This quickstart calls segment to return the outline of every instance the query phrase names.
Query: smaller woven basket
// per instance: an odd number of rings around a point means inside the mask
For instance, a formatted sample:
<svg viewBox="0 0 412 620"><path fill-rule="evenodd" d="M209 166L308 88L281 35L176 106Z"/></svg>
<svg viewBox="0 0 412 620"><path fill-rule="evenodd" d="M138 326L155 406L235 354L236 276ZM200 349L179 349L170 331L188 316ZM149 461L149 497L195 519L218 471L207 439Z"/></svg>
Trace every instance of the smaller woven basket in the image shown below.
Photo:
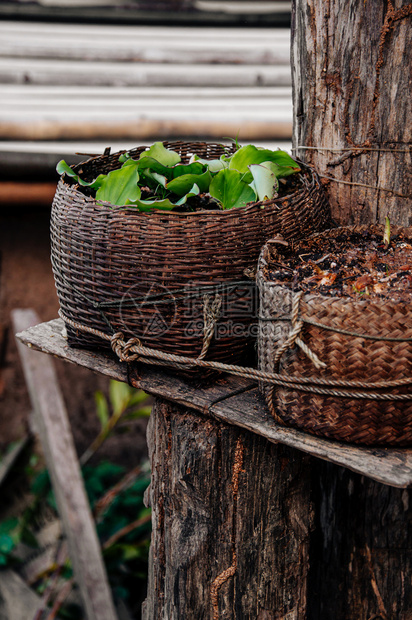
<svg viewBox="0 0 412 620"><path fill-rule="evenodd" d="M408 301L394 301L376 298L329 297L318 294L294 293L288 285L270 281L270 265L282 263L281 247L267 243L260 256L257 279L260 293L260 319L258 343L260 369L269 373L280 373L291 384L279 387L262 382L260 386L272 414L279 424L298 428L315 435L366 445L388 445L406 446L412 444L412 311ZM314 237L337 239L343 230L355 232L370 231L382 234L383 228L379 226L338 228L320 233ZM412 229L402 229L405 238L412 241ZM300 341L292 343L294 337L292 332L297 333ZM315 367L316 360L323 362L325 367ZM300 243L295 243L294 250L299 253ZM401 229L392 228L392 236Z"/></svg>
<svg viewBox="0 0 412 620"><path fill-rule="evenodd" d="M204 354L205 302L209 304L213 315L213 304L220 303L215 333L207 350L207 359L238 363L256 337L250 338L250 323L256 320L256 290L252 281L247 281L245 270L254 269L262 246L273 235L279 233L288 238L300 238L312 232L326 228L330 220L328 204L316 173L310 168L302 165L297 188L284 197L225 211L207 210L189 213L154 210L143 213L132 207L116 207L87 196L66 178L60 179L53 202L51 222L52 264L59 301L68 332L69 344L91 348L110 347L110 342L89 331L94 329L109 335L122 331L127 339L138 338L145 347L195 359ZM209 160L219 157L226 151L221 145L201 142L164 142L166 147L179 152L183 163L187 163L192 153ZM119 153L92 158L74 168L87 181L120 166ZM136 159L147 148L143 146L129 152ZM74 323L90 330L73 327Z"/></svg>

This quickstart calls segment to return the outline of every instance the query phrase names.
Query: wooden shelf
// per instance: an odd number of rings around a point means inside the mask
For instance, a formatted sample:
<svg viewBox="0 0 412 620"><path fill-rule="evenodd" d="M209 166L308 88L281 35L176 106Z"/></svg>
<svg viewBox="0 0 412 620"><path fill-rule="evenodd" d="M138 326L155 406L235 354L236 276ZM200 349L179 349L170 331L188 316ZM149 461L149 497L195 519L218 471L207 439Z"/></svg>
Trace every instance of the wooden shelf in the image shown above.
<svg viewBox="0 0 412 620"><path fill-rule="evenodd" d="M353 471L387 485L404 488L412 485L412 448L386 448L361 447L320 438L292 429L283 428L276 425L270 415L255 383L245 379L223 375L212 384L199 387L176 375L143 365L136 366L128 370L127 365L118 362L108 354L93 352L69 347L63 335L63 322L59 319L37 325L17 334L17 338L29 347L90 369L119 381L129 381L135 387L142 389L148 393L185 406L226 423L249 430L275 443L282 443L314 456L347 468Z"/></svg>

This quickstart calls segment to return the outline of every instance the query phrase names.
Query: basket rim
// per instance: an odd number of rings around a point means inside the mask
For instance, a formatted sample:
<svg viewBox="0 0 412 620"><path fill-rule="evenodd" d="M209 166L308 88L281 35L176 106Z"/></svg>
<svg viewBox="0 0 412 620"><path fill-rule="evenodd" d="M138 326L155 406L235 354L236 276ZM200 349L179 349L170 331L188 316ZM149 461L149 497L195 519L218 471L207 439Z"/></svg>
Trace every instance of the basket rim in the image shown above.
<svg viewBox="0 0 412 620"><path fill-rule="evenodd" d="M203 209L192 212L170 211L165 211L155 208L147 212L139 211L134 205L114 205L105 201L98 201L93 197L87 196L79 190L77 184L73 184L66 182L66 175L62 174L58 182L57 188L61 187L65 191L69 191L80 200L97 207L108 209L112 212L117 214L125 211L129 214L135 216L150 218L154 216L163 218L168 217L178 218L193 217L210 217L214 219L218 218L233 217L235 213L242 215L247 213L255 208L263 209L267 207L276 207L280 208L281 204L305 189L304 181L301 187L286 195L268 200L247 203L244 207L239 207L234 209L212 210ZM315 178L316 172L315 168L304 162L295 158L303 169L300 174L311 175L310 183ZM74 170L93 161L97 161L105 156L102 154L69 166ZM109 155L112 157L121 155L129 151L122 150ZM196 142L184 142L185 144L196 145ZM204 144L202 141L197 144Z"/></svg>

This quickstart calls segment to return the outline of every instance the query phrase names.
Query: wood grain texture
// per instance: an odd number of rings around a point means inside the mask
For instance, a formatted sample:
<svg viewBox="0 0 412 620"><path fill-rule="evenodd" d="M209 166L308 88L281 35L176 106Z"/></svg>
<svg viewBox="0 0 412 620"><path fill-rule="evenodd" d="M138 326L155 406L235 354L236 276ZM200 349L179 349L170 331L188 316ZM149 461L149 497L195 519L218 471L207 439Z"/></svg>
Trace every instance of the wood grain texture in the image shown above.
<svg viewBox="0 0 412 620"><path fill-rule="evenodd" d="M341 620L368 620L372 618L388 620L410 620L412 616L412 556L411 551L412 529L412 495L410 489L401 490L382 485L344 469L319 461L312 461L312 497L316 507L315 529L311 543L308 589L311 595L308 601L308 620L328 619Z"/></svg>
<svg viewBox="0 0 412 620"><path fill-rule="evenodd" d="M23 580L19 575L10 569L3 568L0 574L0 620L21 620L24 618L33 618L36 611L42 607L42 600ZM45 614L41 614L38 620L45 620Z"/></svg>
<svg viewBox="0 0 412 620"><path fill-rule="evenodd" d="M19 353L34 412L34 417L53 487L60 516L62 520L69 547L69 555L72 561L75 577L79 587L88 620L117 620L99 543L82 478L69 423L68 416L58 384L57 377L51 359L28 348L17 342ZM38 317L33 310L14 310L12 315L13 325L16 331L38 322Z"/></svg>
<svg viewBox="0 0 412 620"><path fill-rule="evenodd" d="M401 0L377 0L373 2L362 2L335 0L295 0L292 21L292 67L294 114L293 144L297 154L305 161L315 166L321 175L337 178L339 182L325 180L334 218L341 224L382 222L387 214L393 223L408 226L412 225L412 100L410 94L412 58L412 4ZM388 188L393 192L373 189L365 186ZM333 152L317 148L345 149ZM303 147L315 147L311 151Z"/></svg>
<svg viewBox="0 0 412 620"><path fill-rule="evenodd" d="M306 605L306 578L308 567L308 547L312 516L309 495L308 456L283 446L275 446L258 436L206 418L170 403L157 400L149 423L148 440L152 466L151 503L153 510L153 527L148 592L144 615L145 620L179 620L183 618L223 620L254 620L258 618L304 618Z"/></svg>
<svg viewBox="0 0 412 620"><path fill-rule="evenodd" d="M364 448L323 439L292 429L276 426L254 384L248 380L223 375L213 383L201 384L189 383L180 377L146 366L137 366L129 373L126 365L118 362L108 354L88 351L69 347L62 335L63 324L60 318L46 323L40 324L17 335L21 341L31 347L48 353L72 363L80 365L120 381L131 381L133 385L153 395L162 397L194 410L206 413L223 422L246 429L275 443L280 442L317 457L343 466L385 484L406 488L412 484L412 448L395 449L386 449ZM249 390L237 395L239 390Z"/></svg>

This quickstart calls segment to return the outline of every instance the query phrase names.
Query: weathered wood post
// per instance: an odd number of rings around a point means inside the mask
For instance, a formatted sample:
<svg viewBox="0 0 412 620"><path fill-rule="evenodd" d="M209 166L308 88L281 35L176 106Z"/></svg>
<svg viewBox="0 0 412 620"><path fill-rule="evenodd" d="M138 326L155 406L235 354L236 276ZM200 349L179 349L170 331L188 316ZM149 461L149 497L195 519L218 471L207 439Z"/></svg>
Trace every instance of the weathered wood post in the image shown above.
<svg viewBox="0 0 412 620"><path fill-rule="evenodd" d="M401 0L379 0L360 2L341 0L295 0L292 19L292 69L294 112L293 145L297 156L314 165L325 179L334 217L339 224L364 223L383 221L387 214L393 224L412 226L412 109L411 86L412 48L412 4Z"/></svg>
<svg viewBox="0 0 412 620"><path fill-rule="evenodd" d="M295 153L305 161L314 165L325 179L334 218L340 224L381 222L387 214L393 224L412 225L412 103L411 92L412 42L412 4L397 0L380 0L356 3L343 0L295 0L292 19L292 60L294 111L295 115L293 142ZM316 515L310 555L308 617L314 620L332 618L337 620L381 618L405 620L412 617L411 491L387 487L338 467L317 461L313 466L313 496Z"/></svg>
<svg viewBox="0 0 412 620"><path fill-rule="evenodd" d="M204 417L197 413L158 399L151 415L148 437L152 468L151 496L153 532L152 536L148 591L143 618L147 620L211 619L216 620L271 620L282 618L297 620L305 618L309 543L312 515L309 493L309 457L285 446L272 444L262 437Z"/></svg>

